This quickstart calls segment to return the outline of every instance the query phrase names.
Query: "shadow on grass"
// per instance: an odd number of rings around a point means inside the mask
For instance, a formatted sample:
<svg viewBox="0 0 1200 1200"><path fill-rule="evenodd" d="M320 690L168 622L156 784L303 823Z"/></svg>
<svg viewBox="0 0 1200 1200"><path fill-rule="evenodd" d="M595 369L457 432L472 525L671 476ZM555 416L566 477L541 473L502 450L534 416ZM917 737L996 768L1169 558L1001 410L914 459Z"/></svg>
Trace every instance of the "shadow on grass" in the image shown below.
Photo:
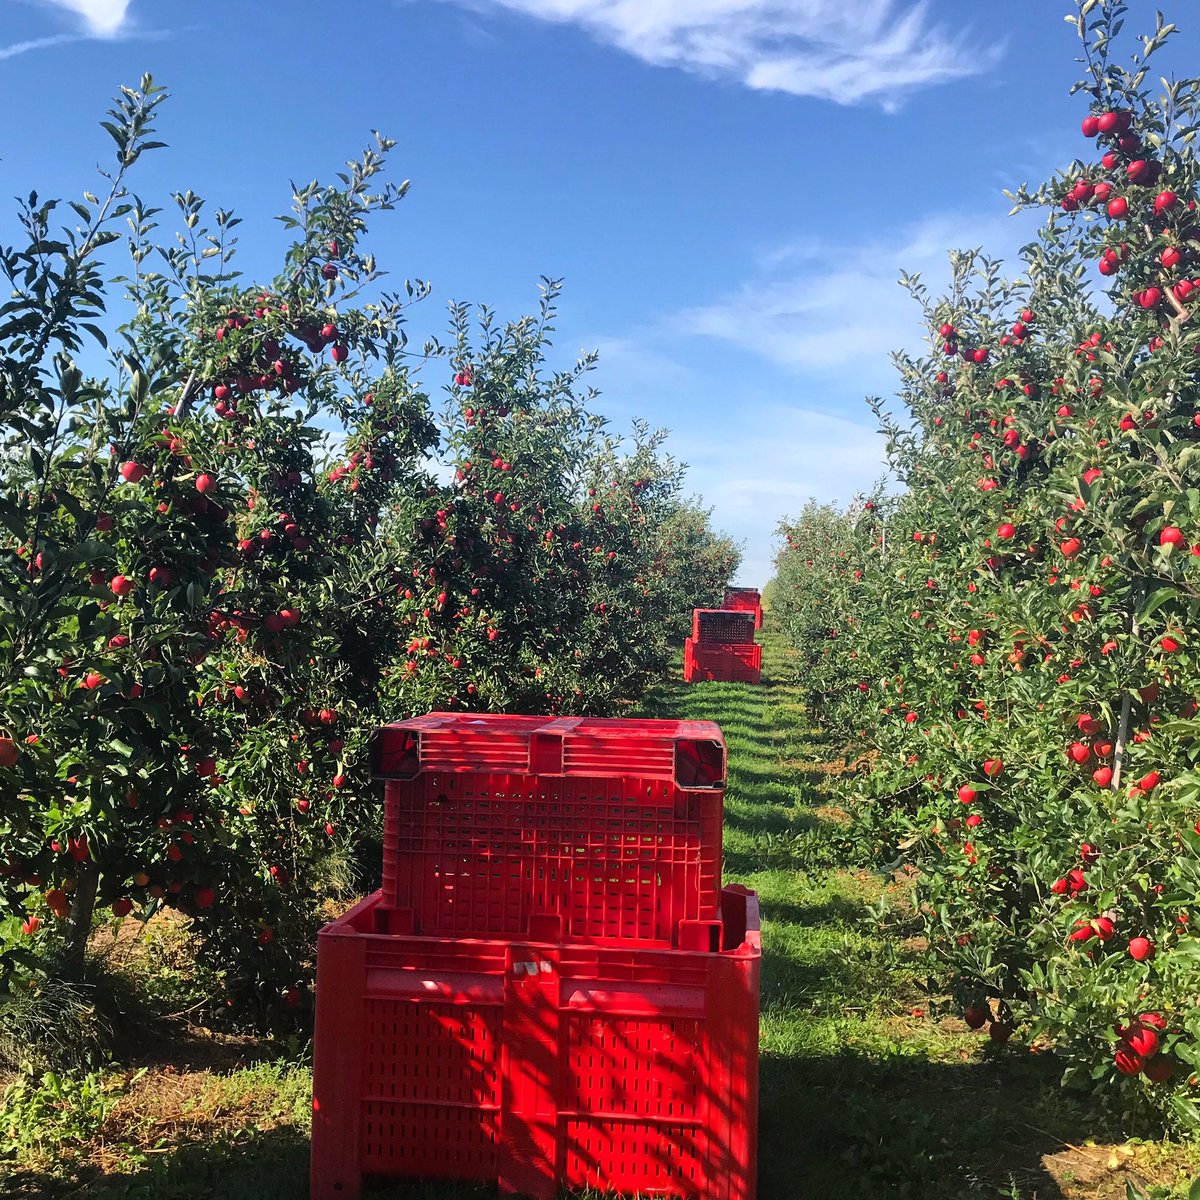
<svg viewBox="0 0 1200 1200"><path fill-rule="evenodd" d="M309 1143L306 1131L293 1127L281 1127L265 1131L249 1130L240 1136L185 1144L145 1154L145 1166L64 1180L43 1176L14 1176L4 1181L4 1200L147 1200L296 1200L307 1195Z"/></svg>
<svg viewBox="0 0 1200 1200"><path fill-rule="evenodd" d="M730 790L755 794L765 787L784 792L788 790L782 786L780 769L776 766L751 767L744 762L738 762L731 772Z"/></svg>
<svg viewBox="0 0 1200 1200"><path fill-rule="evenodd" d="M160 1153L147 1154L145 1167L67 1180L31 1174L8 1177L0 1189L5 1200L303 1200L308 1196L309 1140L306 1130L290 1125L267 1130L248 1130L238 1137L183 1144ZM365 1200L482 1200L495 1197L495 1188L464 1182L366 1180L362 1194Z"/></svg>
<svg viewBox="0 0 1200 1200"><path fill-rule="evenodd" d="M730 806L725 811L726 830L732 829L751 836L773 834L777 835L802 832L819 827L822 823L820 818L805 811L797 812L781 804L765 811L739 812Z"/></svg>
<svg viewBox="0 0 1200 1200"><path fill-rule="evenodd" d="M863 903L842 895L835 894L821 901L812 903L797 903L784 900L767 900L762 903L763 919L773 924L809 927L837 922L849 925L859 920L865 913L866 907Z"/></svg>
<svg viewBox="0 0 1200 1200"><path fill-rule="evenodd" d="M832 1200L891 1197L919 1200L955 1200L975 1196L1062 1200L1065 1194L1043 1164L1043 1157L1105 1130L1089 1127L1071 1105L1059 1101L1059 1113L1029 1109L1029 1094L1054 1087L1053 1068L1046 1062L1015 1070L1008 1062L945 1064L912 1057L882 1061L846 1051L832 1054L765 1055L761 1063L759 1184L758 1200L794 1200L802 1196Z"/></svg>

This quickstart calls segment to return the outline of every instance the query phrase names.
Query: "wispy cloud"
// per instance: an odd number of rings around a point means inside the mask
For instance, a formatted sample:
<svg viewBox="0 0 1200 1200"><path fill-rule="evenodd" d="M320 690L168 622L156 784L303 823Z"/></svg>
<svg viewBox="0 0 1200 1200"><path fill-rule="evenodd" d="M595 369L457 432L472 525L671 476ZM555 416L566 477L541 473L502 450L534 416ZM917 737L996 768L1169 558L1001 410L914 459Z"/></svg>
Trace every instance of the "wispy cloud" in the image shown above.
<svg viewBox="0 0 1200 1200"><path fill-rule="evenodd" d="M713 506L716 524L746 544L745 579L764 583L772 572L772 531L785 513L797 514L807 500L846 503L856 492L869 490L885 471L885 442L862 399L867 394L893 395L897 379L890 355L896 349L918 350L925 333L920 309L897 282L901 270L920 275L935 295L949 282L948 250L980 246L1018 272L1017 251L1029 239L1031 219L965 213L939 214L859 241L806 237L764 249L746 267L740 283L700 305L668 314L624 336L592 339L601 346L600 380L607 410L623 415L652 410L673 428L670 450L689 465L688 481ZM747 365L721 352L722 346L761 361ZM750 387L743 380L765 377L772 383Z"/></svg>
<svg viewBox="0 0 1200 1200"><path fill-rule="evenodd" d="M597 39L655 65L676 67L714 78L732 79L748 87L849 104L871 101L893 111L907 94L919 89L988 71L1002 53L1002 47L974 44L964 33L950 33L931 19L928 0L536 0L442 0L481 12L505 10L552 22L579 25Z"/></svg>
<svg viewBox="0 0 1200 1200"><path fill-rule="evenodd" d="M8 46L0 47L0 61L15 57L31 51L51 48L55 46L84 40L82 36L78 35L63 34L18 42Z"/></svg>
<svg viewBox="0 0 1200 1200"><path fill-rule="evenodd" d="M885 443L859 394L836 397L835 405L849 415L819 410L825 395L807 387L793 389L806 398L790 404L777 398L783 393L744 383L735 372L714 370L710 355L702 367L662 323L624 337L591 339L601 348L598 380L603 392L602 408L620 430L630 418L640 415L671 428L669 452L688 465L687 484L713 508L715 524L745 545L744 579L763 584L772 574L772 537L776 521L786 513L798 513L808 499L847 502L856 491L869 489L885 470Z"/></svg>
<svg viewBox="0 0 1200 1200"><path fill-rule="evenodd" d="M869 490L885 470L885 443L864 410L866 421L858 422L801 406L764 402L750 395L730 400L730 416L718 438L683 429L672 434L670 448L689 464L688 480L714 509L715 523L746 545L742 578L760 585L773 575L771 543L776 522L786 514L797 515L808 500L846 503L855 492Z"/></svg>
<svg viewBox="0 0 1200 1200"><path fill-rule="evenodd" d="M36 0L43 5L73 13L79 32L59 34L25 40L5 46L0 46L0 62L26 53L89 40L113 40L124 36L128 31L127 21L131 0Z"/></svg>
<svg viewBox="0 0 1200 1200"><path fill-rule="evenodd" d="M992 217L942 216L931 217L887 237L848 245L843 241L803 241L765 253L750 276L729 294L670 316L666 326L679 334L720 340L799 373L854 379L871 386L879 376L891 376L890 351L915 347L921 334L919 309L897 282L901 271L920 275L934 289L949 281L948 250L982 245L991 257L1011 258L1029 233L1021 222L997 215Z"/></svg>

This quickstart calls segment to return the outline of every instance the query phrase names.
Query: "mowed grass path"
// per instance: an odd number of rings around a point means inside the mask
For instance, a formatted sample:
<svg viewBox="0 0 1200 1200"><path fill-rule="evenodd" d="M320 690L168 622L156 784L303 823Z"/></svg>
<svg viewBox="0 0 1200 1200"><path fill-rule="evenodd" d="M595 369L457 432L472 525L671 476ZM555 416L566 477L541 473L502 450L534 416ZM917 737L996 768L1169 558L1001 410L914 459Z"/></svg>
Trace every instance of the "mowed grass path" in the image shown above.
<svg viewBox="0 0 1200 1200"><path fill-rule="evenodd" d="M729 746L724 876L758 890L764 919L759 1200L852 1200L894 1197L933 1200L996 1197L1012 1200L1169 1200L1185 1196L1196 1157L1178 1144L1122 1141L1129 1133L1100 1107L1066 1099L1051 1060L1015 1043L994 1047L985 1035L973 1034L919 983L931 970L913 927L908 886L853 867L844 812L831 804L835 781L851 769L845 751L811 726L779 639L767 632L763 685L667 683L640 710L646 716L716 720ZM157 1038L103 1078L114 1087L114 1107L80 1118L70 1102L37 1109L43 1135L36 1158L0 1166L0 1197L24 1200L301 1200L307 1195L310 1068L272 1043L221 1039L182 1029L178 1036ZM366 1193L375 1200L482 1200L496 1195L487 1187L380 1182Z"/></svg>

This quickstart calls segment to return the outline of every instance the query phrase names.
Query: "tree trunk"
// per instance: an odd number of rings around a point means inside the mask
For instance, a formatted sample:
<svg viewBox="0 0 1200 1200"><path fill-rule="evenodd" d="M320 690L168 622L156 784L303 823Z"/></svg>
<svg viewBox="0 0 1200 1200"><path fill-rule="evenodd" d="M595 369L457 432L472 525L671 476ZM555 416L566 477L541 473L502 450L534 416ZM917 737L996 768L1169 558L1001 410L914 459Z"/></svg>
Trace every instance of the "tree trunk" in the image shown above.
<svg viewBox="0 0 1200 1200"><path fill-rule="evenodd" d="M1118 727L1114 748L1113 773L1109 788L1115 792L1119 789L1127 744L1130 730L1132 696L1127 691L1122 698ZM1140 611L1145 588L1139 586L1134 593L1134 607L1127 623L1130 635L1135 639L1141 636L1136 614Z"/></svg>
<svg viewBox="0 0 1200 1200"><path fill-rule="evenodd" d="M1122 770L1129 733L1131 712L1131 697L1127 694L1123 695L1116 738L1114 746L1113 771L1110 783L1110 789L1114 791L1118 790L1120 786Z"/></svg>
<svg viewBox="0 0 1200 1200"><path fill-rule="evenodd" d="M80 864L76 877L76 888L72 896L71 921L67 942L67 952L64 966L67 977L78 980L82 976L85 953L91 929L92 918L95 906L99 873L96 863L89 858Z"/></svg>

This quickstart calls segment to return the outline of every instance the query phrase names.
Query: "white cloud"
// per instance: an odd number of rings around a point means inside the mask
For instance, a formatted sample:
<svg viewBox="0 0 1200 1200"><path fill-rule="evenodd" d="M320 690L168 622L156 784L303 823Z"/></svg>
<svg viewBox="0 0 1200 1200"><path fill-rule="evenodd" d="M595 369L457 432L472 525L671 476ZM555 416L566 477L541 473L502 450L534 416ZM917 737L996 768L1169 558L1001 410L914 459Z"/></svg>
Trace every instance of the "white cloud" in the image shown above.
<svg viewBox="0 0 1200 1200"><path fill-rule="evenodd" d="M56 35L19 42L0 48L0 61L18 56L28 52L48 48L81 40L77 35Z"/></svg>
<svg viewBox="0 0 1200 1200"><path fill-rule="evenodd" d="M74 23L80 31L75 34L57 34L47 37L36 37L24 42L15 42L10 46L0 46L0 60L16 58L17 54L27 54L32 50L42 50L77 42L101 41L106 42L124 41L134 37L141 41L160 41L173 35L171 30L153 30L136 28L130 17L131 0L28 0L32 3L74 14Z"/></svg>
<svg viewBox="0 0 1200 1200"><path fill-rule="evenodd" d="M689 465L688 482L713 507L715 524L746 544L745 580L764 583L773 572L772 535L780 517L798 514L808 499L843 504L874 485L886 471L885 443L861 397L894 394L897 377L889 355L896 349L918 350L925 334L921 310L896 280L902 271L920 275L935 297L949 282L949 249L980 246L1018 273L1017 251L1029 238L1035 217L1011 219L999 215L942 214L860 241L804 238L765 250L747 265L742 283L706 303L667 316L621 338L597 339L602 349L599 376L605 411L662 411L662 422L673 427L669 450ZM795 383L780 383L763 363L743 366L696 346L697 339L712 339L786 370ZM772 381L755 387L743 381L765 376ZM796 404L779 403L781 394L797 396Z"/></svg>
<svg viewBox="0 0 1200 1200"><path fill-rule="evenodd" d="M599 370L587 382L606 392L606 379L620 378L623 392L631 396L674 389L684 389L694 385L696 375L690 367L645 341L629 337L597 337L593 347L599 354Z"/></svg>
<svg viewBox="0 0 1200 1200"><path fill-rule="evenodd" d="M689 464L688 485L703 494L706 503L714 508L714 523L745 544L745 560L739 576L753 585L762 586L773 574L772 539L777 522L786 515L797 515L808 499L846 504L856 492L869 490L885 470L885 443L873 424L861 423L796 405L766 404L746 396L742 402L731 400L719 437L705 437L683 429L671 434L670 449Z"/></svg>
<svg viewBox="0 0 1200 1200"><path fill-rule="evenodd" d="M110 38L119 33L126 19L131 0L45 0L47 2L76 14L82 21L88 35L99 38Z"/></svg>
<svg viewBox="0 0 1200 1200"><path fill-rule="evenodd" d="M74 14L81 29L79 33L66 33L30 39L0 47L0 62L26 53L91 39L111 40L124 35L127 31L126 19L131 0L34 0Z"/></svg>
<svg viewBox="0 0 1200 1200"><path fill-rule="evenodd" d="M849 104L871 100L892 111L906 94L917 89L985 72L996 62L1003 48L971 44L963 34L950 34L930 19L928 0L714 0L444 0L482 13L500 9L551 22L580 25L597 39L657 66L673 66L715 78L733 79L753 89L777 91Z"/></svg>
<svg viewBox="0 0 1200 1200"><path fill-rule="evenodd" d="M1017 219L940 216L925 220L888 238L856 243L803 241L773 250L760 258L756 271L732 293L668 317L667 326L678 333L721 340L797 372L827 374L869 383L891 372L889 354L898 348L914 348L921 334L921 312L897 281L902 271L920 275L935 293L949 280L948 249L982 246L989 256L1011 260L1028 231Z"/></svg>

